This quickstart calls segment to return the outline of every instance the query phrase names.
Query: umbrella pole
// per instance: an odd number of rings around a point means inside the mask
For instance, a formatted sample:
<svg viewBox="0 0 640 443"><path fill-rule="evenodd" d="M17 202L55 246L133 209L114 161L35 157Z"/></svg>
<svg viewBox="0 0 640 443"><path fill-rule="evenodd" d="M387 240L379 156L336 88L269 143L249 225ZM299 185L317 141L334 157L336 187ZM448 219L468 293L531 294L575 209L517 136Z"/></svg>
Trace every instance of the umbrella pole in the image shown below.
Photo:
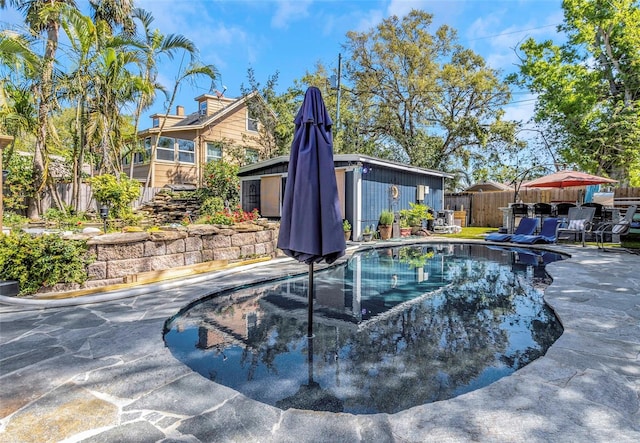
<svg viewBox="0 0 640 443"><path fill-rule="evenodd" d="M308 300L308 332L307 337L313 337L313 306L314 290L313 261L309 265L309 277Z"/></svg>
<svg viewBox="0 0 640 443"><path fill-rule="evenodd" d="M308 386L312 386L314 382L314 378L313 376L314 372L313 367L313 338L314 337L311 336L307 337L308 343L308 357L307 361L308 365Z"/></svg>

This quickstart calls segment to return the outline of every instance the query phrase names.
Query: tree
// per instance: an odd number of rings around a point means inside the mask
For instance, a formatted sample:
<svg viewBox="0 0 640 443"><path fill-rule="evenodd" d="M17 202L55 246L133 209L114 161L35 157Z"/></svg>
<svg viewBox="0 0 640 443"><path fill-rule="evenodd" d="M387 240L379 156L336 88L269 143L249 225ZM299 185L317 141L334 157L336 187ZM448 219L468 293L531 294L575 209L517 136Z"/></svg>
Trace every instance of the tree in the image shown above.
<svg viewBox="0 0 640 443"><path fill-rule="evenodd" d="M204 77L209 79L213 82L217 78L218 74L217 69L212 64L205 65L197 61L194 61L185 68L180 65L179 69L169 101L166 110L164 117L161 121L159 129L156 138L156 143L153 144L151 150L151 159L155 158L157 147L157 141L161 138L167 119L180 86L185 81L193 80L197 78ZM143 195L146 194L146 190L151 186L151 176L153 171L153 167L149 167L144 190Z"/></svg>
<svg viewBox="0 0 640 443"><path fill-rule="evenodd" d="M567 42L559 46L548 40L541 42L529 39L519 46L520 67L519 73L511 76L510 80L538 95L534 119L537 123L544 124L563 160L589 172L613 177L624 183L634 182L640 184L640 76L640 6L637 0L564 0L564 21L558 30L566 34Z"/></svg>
<svg viewBox="0 0 640 443"><path fill-rule="evenodd" d="M247 73L248 86L241 84L240 89L243 96L248 96L254 92L258 93L261 97L254 97L247 102L248 109L251 116L257 119L260 123L257 136L244 136L242 137L255 142L261 146L262 159L267 159L288 153L293 136L293 114L291 110L291 102L288 98L288 93L279 96L275 91L278 80L278 72L268 78L264 87L257 81L253 68L248 68Z"/></svg>
<svg viewBox="0 0 640 443"><path fill-rule="evenodd" d="M133 19L139 21L142 27L143 33L142 37L138 43L138 48L142 53L144 61L141 65L141 71L140 75L150 89L146 92L140 92L136 99L136 110L134 116L134 138L138 131L140 118L143 112L151 106L156 96L156 91L161 91L166 94L166 89L157 82L158 73L157 64L164 56L172 61L177 51L184 51L193 61L198 52L192 41L181 35L172 34L164 36L158 29L151 28L154 19L151 13L137 7L133 12ZM136 138L130 145L131 149L126 155L130 155L130 177L133 173L133 154L144 151Z"/></svg>
<svg viewBox="0 0 640 443"><path fill-rule="evenodd" d="M508 86L499 80L497 72L488 68L480 56L456 44L456 31L444 25L433 34L428 33L433 16L423 11L413 10L401 19L395 16L385 19L374 29L367 32L348 32L346 48L352 57L346 61L346 77L354 85L353 92L358 98L354 115L360 116L359 130L365 131L384 150L393 151L395 157L417 166L446 170L456 169L468 162L474 152L482 154L476 158L492 159L486 152L500 150L514 141L515 123L501 120L503 113L501 109L510 99Z"/></svg>

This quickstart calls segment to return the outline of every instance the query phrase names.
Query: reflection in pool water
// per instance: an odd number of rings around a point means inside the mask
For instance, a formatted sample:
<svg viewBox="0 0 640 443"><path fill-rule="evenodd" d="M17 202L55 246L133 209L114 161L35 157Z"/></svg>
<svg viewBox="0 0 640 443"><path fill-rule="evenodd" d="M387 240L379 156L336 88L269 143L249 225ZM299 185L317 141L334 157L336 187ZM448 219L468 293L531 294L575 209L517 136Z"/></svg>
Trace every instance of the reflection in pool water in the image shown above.
<svg viewBox="0 0 640 443"><path fill-rule="evenodd" d="M175 356L203 376L234 389L256 400L283 408L341 411L359 414L380 412L393 413L421 404L447 399L486 386L540 357L562 332L560 324L542 299L543 290L550 282L544 264L563 258L555 253L522 249L463 244L425 244L370 250L355 254L347 263L317 272L315 279L314 339L307 340L307 275L215 294L195 304L168 321L165 330L165 342Z"/></svg>

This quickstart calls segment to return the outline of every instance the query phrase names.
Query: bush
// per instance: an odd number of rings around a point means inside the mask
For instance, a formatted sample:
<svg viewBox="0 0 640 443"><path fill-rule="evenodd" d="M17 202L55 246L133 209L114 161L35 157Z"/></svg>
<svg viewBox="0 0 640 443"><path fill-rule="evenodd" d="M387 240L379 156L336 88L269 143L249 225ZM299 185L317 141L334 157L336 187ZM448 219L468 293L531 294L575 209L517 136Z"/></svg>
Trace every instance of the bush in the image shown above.
<svg viewBox="0 0 640 443"><path fill-rule="evenodd" d="M20 232L0 237L0 278L19 281L20 295L33 294L43 287L50 287L58 283L83 283L88 277L85 267L94 260L88 255L86 241L66 240L56 235L47 235L35 237L25 233Z"/></svg>
<svg viewBox="0 0 640 443"><path fill-rule="evenodd" d="M11 210L17 212L21 211L27 208L27 198L33 197L35 190L33 186L33 163L30 157L19 155L12 155L9 162L3 161L4 168L8 170L8 174L6 179L3 183L4 192L3 197L3 206L5 210Z"/></svg>
<svg viewBox="0 0 640 443"><path fill-rule="evenodd" d="M24 224L28 223L29 219L13 212L9 211L3 213L3 226L8 227L12 229L20 229Z"/></svg>
<svg viewBox="0 0 640 443"><path fill-rule="evenodd" d="M237 165L230 164L220 160L206 163L204 167L204 185L207 189L210 195L221 198L223 202L227 201L230 207L235 207L240 201L239 195L240 181L237 175L239 168Z"/></svg>
<svg viewBox="0 0 640 443"><path fill-rule="evenodd" d="M409 202L410 209L404 209L400 210L400 215L402 224L400 226L419 226L422 222L422 220L429 220L433 219L433 215L429 211L429 207L426 205Z"/></svg>
<svg viewBox="0 0 640 443"><path fill-rule="evenodd" d="M200 207L200 215L202 216L209 215L213 215L217 213L223 212L225 208L224 205L224 200L220 197L212 196L214 197L206 197L203 201Z"/></svg>
<svg viewBox="0 0 640 443"><path fill-rule="evenodd" d="M246 212L238 209L234 211L224 210L211 215L205 215L200 217L196 222L202 224L213 224L232 225L235 223L240 223L248 221L252 221L257 219L261 216L256 208L251 212Z"/></svg>
<svg viewBox="0 0 640 443"><path fill-rule="evenodd" d="M124 218L128 220L131 218L133 212L130 205L140 194L140 184L136 180L130 179L123 173L118 178L110 174L104 174L88 179L92 187L93 196L99 205L106 204L110 211L109 215L116 218Z"/></svg>

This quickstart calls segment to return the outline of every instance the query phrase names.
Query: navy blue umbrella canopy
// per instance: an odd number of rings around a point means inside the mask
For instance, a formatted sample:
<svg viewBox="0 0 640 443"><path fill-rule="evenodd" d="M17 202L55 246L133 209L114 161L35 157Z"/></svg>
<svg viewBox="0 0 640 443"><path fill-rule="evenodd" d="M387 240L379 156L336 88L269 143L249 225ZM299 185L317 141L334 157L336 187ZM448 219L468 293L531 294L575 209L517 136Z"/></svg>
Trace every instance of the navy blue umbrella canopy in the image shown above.
<svg viewBox="0 0 640 443"><path fill-rule="evenodd" d="M292 143L281 218L278 246L285 254L297 260L308 264L324 262L329 264L344 255L346 247L342 226L342 220L333 160L332 121L327 111L319 89L311 86L306 92L302 105L294 121L295 125L294 139Z"/></svg>

